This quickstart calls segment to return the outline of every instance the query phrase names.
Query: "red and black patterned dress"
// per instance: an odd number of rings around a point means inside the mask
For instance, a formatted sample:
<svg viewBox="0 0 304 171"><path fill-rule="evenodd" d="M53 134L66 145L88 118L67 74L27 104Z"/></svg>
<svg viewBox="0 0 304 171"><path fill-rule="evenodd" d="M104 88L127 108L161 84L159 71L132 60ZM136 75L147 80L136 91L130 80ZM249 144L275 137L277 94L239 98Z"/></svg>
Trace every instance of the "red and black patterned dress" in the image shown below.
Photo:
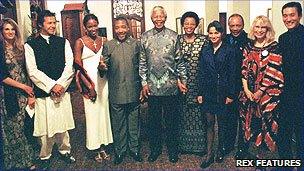
<svg viewBox="0 0 304 171"><path fill-rule="evenodd" d="M282 70L282 56L278 52L278 46L276 41L263 48L256 47L250 42L245 48L243 52L244 57L242 67L242 78L247 80L250 91L254 93L260 89L263 93L261 97L257 102L251 102L247 97L243 90L240 94L240 113L242 121L243 137L245 142L254 141L256 146L260 146L264 142L271 151L275 151L277 147L276 142L278 130L278 121L279 113L277 109L279 102L279 97L282 91L284 82Z"/></svg>

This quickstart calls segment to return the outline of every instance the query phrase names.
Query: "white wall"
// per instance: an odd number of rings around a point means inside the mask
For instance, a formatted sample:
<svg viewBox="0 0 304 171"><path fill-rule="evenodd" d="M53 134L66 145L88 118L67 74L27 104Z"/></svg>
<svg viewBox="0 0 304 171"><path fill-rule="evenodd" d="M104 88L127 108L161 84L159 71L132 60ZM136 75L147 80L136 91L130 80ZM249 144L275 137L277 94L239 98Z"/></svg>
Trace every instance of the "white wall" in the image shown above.
<svg viewBox="0 0 304 171"><path fill-rule="evenodd" d="M251 25L253 21L257 16L262 15L267 16L267 10L268 8L272 8L272 0L263 0L265 1L257 0L252 0L254 1L250 1L250 25Z"/></svg>
<svg viewBox="0 0 304 171"><path fill-rule="evenodd" d="M268 0L264 1L258 0L250 0L250 9L246 10L240 10L242 9L246 9L246 7L242 7L242 4L246 4L246 1L230 0L220 0L218 3L218 12L227 12L227 19L231 13L241 13L242 15L249 16L249 21L245 21L245 28L247 31L252 21L257 15L267 15L267 8L272 8L272 12L273 24L277 34L277 36L286 31L285 27L281 19L281 8L285 3L290 1ZM201 17L206 18L207 15L213 17L214 19L218 19L218 14L209 14L214 10L210 8L210 1L196 0L183 1L179 0L169 0L165 1L159 0L145 0L144 5L146 30L152 29L153 25L150 18L151 9L155 6L159 5L163 6L166 10L168 14L167 22L166 23L166 27L175 30L176 28L176 18L181 16L184 12L189 11L193 11L197 13ZM98 16L100 22L99 27L107 27L108 38L111 39L112 37L112 21L111 4L111 0L88 0L88 6L91 12ZM29 4L29 0L17 0L17 12L19 24L22 25L21 30L23 33L24 39L26 39L30 32L31 27L31 23L28 15L30 15ZM85 0L75 0L71 1L63 0L46 0L46 8L56 13L57 18L58 22L58 29L62 36L61 25L61 16L60 11L62 11L64 7L64 4L71 3L83 3ZM207 23L205 19L205 27L209 24L208 21L209 21L207 16ZM301 2L303 6L303 0L299 2ZM212 2L213 5L217 2ZM230 5L234 3L237 5Z"/></svg>
<svg viewBox="0 0 304 171"><path fill-rule="evenodd" d="M17 9L21 9L22 10L17 10L17 15L18 25L23 27L19 27L20 29L21 35L24 41L27 37L31 35L32 29L31 25L30 12L30 6L29 1L16 1L16 5Z"/></svg>

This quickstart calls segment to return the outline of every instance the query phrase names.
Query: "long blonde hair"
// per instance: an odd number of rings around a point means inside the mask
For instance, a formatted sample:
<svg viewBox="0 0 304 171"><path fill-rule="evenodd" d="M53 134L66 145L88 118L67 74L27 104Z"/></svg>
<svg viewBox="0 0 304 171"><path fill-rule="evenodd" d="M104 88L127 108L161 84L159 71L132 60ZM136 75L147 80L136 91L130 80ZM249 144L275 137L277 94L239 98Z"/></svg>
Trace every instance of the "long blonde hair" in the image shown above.
<svg viewBox="0 0 304 171"><path fill-rule="evenodd" d="M254 35L254 29L258 21L262 21L260 22L264 25L266 25L267 29L266 38L266 42L269 43L273 42L275 39L275 32L271 23L268 17L261 15L259 16L257 16L254 20L250 28L250 30L248 34L248 38L249 38L255 41L256 39Z"/></svg>
<svg viewBox="0 0 304 171"><path fill-rule="evenodd" d="M7 42L4 37L3 34L3 30L5 25L8 24L9 24L14 28L15 32L15 36L12 46L13 44L13 48L16 48L18 52L18 54L21 53L25 52L24 51L23 41L22 41L20 32L19 28L17 24L13 19L9 18L4 18L1 23L0 26L1 31L1 35L3 39L4 44L8 43Z"/></svg>

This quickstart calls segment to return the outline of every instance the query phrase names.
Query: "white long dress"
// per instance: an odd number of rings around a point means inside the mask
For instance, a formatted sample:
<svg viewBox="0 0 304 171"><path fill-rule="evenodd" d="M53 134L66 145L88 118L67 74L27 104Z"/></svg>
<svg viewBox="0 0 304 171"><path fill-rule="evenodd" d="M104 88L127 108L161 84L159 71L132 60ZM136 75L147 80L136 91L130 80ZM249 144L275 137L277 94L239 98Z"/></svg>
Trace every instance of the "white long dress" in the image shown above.
<svg viewBox="0 0 304 171"><path fill-rule="evenodd" d="M97 69L101 54L102 48L96 53L95 53L84 44L82 55L82 60L84 69L86 70L91 79L95 85L95 89L97 93L97 98L94 104L91 100L84 98L84 103L86 122L86 147L90 150L94 150L99 148L102 144L106 145L113 142L110 118L108 96L108 82L106 78L102 78L98 75L98 71Z"/></svg>

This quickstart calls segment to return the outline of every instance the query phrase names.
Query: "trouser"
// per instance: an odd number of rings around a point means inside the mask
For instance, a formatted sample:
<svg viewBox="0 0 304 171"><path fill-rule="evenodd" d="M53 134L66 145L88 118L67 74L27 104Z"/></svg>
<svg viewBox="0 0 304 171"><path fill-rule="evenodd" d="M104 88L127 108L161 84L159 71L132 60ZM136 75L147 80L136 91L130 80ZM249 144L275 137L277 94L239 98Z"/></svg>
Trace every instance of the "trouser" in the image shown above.
<svg viewBox="0 0 304 171"><path fill-rule="evenodd" d="M229 134L227 128L228 123L227 122L227 113L223 113L225 114L221 114L217 115L218 131L218 150L222 150L227 148L227 146L226 142L230 141L228 140L227 139L227 134Z"/></svg>
<svg viewBox="0 0 304 171"><path fill-rule="evenodd" d="M49 137L46 135L39 137L39 138L41 145L40 154L39 156L41 160L45 160L50 158L51 156L52 150L55 143L58 147L59 152L62 154L70 153L71 148L69 135L68 131L66 131L62 133L56 133L53 137Z"/></svg>
<svg viewBox="0 0 304 171"><path fill-rule="evenodd" d="M238 110L239 104L237 100L234 100L232 104L228 105L227 106L227 114L225 119L227 124L226 125L226 131L224 132L228 133L225 135L225 146L228 151L230 151L234 150L234 147L236 140L238 130L238 126L239 114L239 108ZM238 141L238 145L239 143L241 141Z"/></svg>
<svg viewBox="0 0 304 171"><path fill-rule="evenodd" d="M120 104L112 104L110 105L111 115L111 119L114 141L115 155L121 155L126 152L129 148L130 151L135 153L139 152L140 147L139 146L139 134L140 136L139 127L139 110L140 106L139 103L135 102L136 103Z"/></svg>
<svg viewBox="0 0 304 171"><path fill-rule="evenodd" d="M302 104L296 105L297 102L293 103L291 100L289 103L282 103L281 106L280 120L279 127L279 141L278 146L279 154L282 159L292 159L293 155L291 146L293 143L292 144L292 139L293 133L295 134L296 148L296 158L302 160L302 164L304 162L304 158L303 156L304 150L303 146L304 140L303 142L304 137L303 126L304 121L303 120L304 115L303 111L300 106Z"/></svg>
<svg viewBox="0 0 304 171"><path fill-rule="evenodd" d="M148 130L150 145L151 152L161 153L162 149L162 139L163 125L166 139L166 143L169 155L174 153L178 153L178 143L177 139L178 135L178 127L180 107L180 99L176 96L149 96L148 101ZM164 125L161 123L164 122Z"/></svg>

